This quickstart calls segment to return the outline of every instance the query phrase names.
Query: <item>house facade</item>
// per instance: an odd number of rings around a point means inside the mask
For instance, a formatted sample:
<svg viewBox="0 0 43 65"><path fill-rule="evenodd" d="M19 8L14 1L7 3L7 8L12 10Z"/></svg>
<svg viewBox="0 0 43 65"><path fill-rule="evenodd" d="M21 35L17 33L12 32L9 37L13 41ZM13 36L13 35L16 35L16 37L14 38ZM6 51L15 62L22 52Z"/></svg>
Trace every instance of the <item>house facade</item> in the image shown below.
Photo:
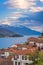
<svg viewBox="0 0 43 65"><path fill-rule="evenodd" d="M43 39L42 41L43 38L38 38L30 37L32 38L28 38L28 42L31 46L35 46L39 48L40 46L40 49L43 49Z"/></svg>
<svg viewBox="0 0 43 65"><path fill-rule="evenodd" d="M33 62L30 58L29 60L29 56L30 50L22 50L14 52L14 55L12 59L13 63L13 65L23 65L28 64L32 64ZM28 55L27 56L27 54L28 54Z"/></svg>
<svg viewBox="0 0 43 65"><path fill-rule="evenodd" d="M33 53L37 48L35 47L29 46L31 45L27 45L23 44L25 45L21 44L23 45L19 44L16 44L16 48L15 50L15 45L13 45L12 51L13 49L12 54L13 52L13 56L11 60L12 62L13 60L13 65L22 65L29 64L33 64L32 58L31 60L29 55Z"/></svg>
<svg viewBox="0 0 43 65"><path fill-rule="evenodd" d="M23 65L28 64L32 64L33 62L31 59L30 61L27 55L14 55L13 59L12 57L13 65Z"/></svg>
<svg viewBox="0 0 43 65"><path fill-rule="evenodd" d="M12 53L7 49L3 49L2 51L1 49L0 57L2 58L6 58Z"/></svg>

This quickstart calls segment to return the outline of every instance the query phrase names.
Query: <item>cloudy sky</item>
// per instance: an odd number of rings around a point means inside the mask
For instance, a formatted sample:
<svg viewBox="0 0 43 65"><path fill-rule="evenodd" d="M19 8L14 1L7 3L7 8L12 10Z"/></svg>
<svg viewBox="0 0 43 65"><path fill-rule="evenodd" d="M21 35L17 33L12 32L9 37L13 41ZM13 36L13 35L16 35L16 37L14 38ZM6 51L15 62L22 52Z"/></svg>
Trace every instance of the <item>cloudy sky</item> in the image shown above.
<svg viewBox="0 0 43 65"><path fill-rule="evenodd" d="M32 29L38 31L42 32L43 30L43 0L0 0L0 25L3 24L12 25L13 26L17 26L22 25Z"/></svg>

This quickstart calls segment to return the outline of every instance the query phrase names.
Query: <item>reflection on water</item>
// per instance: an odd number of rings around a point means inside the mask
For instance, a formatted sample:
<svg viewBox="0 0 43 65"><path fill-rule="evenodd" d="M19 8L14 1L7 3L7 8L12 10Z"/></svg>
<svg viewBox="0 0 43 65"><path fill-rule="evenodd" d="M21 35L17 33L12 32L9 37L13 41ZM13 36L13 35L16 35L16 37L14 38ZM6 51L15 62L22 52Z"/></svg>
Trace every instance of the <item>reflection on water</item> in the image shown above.
<svg viewBox="0 0 43 65"><path fill-rule="evenodd" d="M25 37L21 37L9 38L0 38L0 48L5 48L9 47L13 44L21 43L21 44L26 42L28 40L26 39L32 36L23 36ZM33 36L36 37L38 36Z"/></svg>

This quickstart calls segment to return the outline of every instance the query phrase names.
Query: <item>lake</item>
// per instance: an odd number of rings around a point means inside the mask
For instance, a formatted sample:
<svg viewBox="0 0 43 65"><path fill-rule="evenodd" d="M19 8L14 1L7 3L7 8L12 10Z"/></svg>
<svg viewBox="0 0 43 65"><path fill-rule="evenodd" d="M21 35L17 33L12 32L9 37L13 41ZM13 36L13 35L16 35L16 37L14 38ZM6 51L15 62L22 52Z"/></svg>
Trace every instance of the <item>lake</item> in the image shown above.
<svg viewBox="0 0 43 65"><path fill-rule="evenodd" d="M12 44L16 44L20 43L21 44L26 42L28 40L26 39L33 36L23 36L25 37L20 37L8 38L0 38L0 50L2 48L6 48L11 46ZM33 37L38 37L34 35Z"/></svg>

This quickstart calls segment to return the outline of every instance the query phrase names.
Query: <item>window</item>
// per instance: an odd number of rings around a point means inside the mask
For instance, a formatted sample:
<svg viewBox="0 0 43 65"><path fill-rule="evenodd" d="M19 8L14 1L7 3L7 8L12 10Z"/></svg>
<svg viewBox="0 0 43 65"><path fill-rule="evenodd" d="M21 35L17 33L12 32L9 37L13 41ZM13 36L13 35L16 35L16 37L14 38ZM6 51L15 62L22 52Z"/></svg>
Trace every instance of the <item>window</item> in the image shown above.
<svg viewBox="0 0 43 65"><path fill-rule="evenodd" d="M29 60L32 60L32 57L29 57Z"/></svg>
<svg viewBox="0 0 43 65"><path fill-rule="evenodd" d="M5 56L1 56L1 58L5 58Z"/></svg>
<svg viewBox="0 0 43 65"><path fill-rule="evenodd" d="M18 62L18 65L20 65L20 62Z"/></svg>
<svg viewBox="0 0 43 65"><path fill-rule="evenodd" d="M17 57L18 58L19 58L18 54Z"/></svg>
<svg viewBox="0 0 43 65"><path fill-rule="evenodd" d="M1 53L4 54L4 53L5 52Z"/></svg>
<svg viewBox="0 0 43 65"><path fill-rule="evenodd" d="M14 55L14 60L16 60L15 56Z"/></svg>
<svg viewBox="0 0 43 65"><path fill-rule="evenodd" d="M27 63L25 63L25 65L30 65Z"/></svg>
<svg viewBox="0 0 43 65"><path fill-rule="evenodd" d="M17 62L15 62L15 65L17 65Z"/></svg>
<svg viewBox="0 0 43 65"><path fill-rule="evenodd" d="M22 56L22 60L24 60L24 56Z"/></svg>
<svg viewBox="0 0 43 65"><path fill-rule="evenodd" d="M25 56L25 60L27 60L27 56Z"/></svg>
<svg viewBox="0 0 43 65"><path fill-rule="evenodd" d="M23 59L27 60L27 56L22 56L22 60L25 60Z"/></svg>

